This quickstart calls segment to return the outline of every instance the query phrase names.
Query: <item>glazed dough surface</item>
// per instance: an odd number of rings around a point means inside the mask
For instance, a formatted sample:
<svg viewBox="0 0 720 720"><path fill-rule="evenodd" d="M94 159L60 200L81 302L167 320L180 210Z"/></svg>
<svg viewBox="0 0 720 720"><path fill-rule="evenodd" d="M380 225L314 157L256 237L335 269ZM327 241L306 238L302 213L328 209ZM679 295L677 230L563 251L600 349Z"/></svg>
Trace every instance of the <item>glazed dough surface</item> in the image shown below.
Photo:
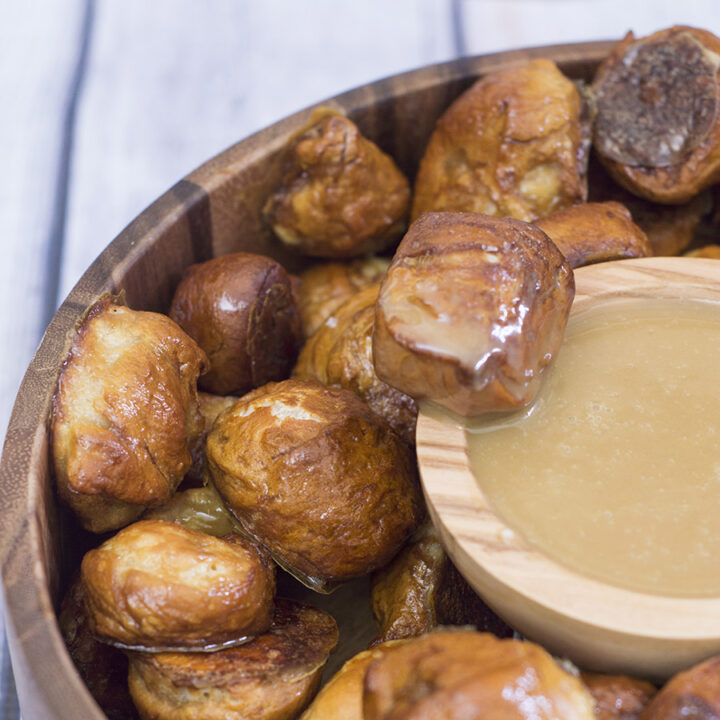
<svg viewBox="0 0 720 720"><path fill-rule="evenodd" d="M548 555L578 571L626 588L657 594L681 596L708 596L720 593L717 559L720 554L720 523L716 509L720 504L720 319L720 307L691 302L627 300L591 310L571 320L564 344L534 406L528 411L469 430L470 457L476 477L494 509L513 528Z"/></svg>

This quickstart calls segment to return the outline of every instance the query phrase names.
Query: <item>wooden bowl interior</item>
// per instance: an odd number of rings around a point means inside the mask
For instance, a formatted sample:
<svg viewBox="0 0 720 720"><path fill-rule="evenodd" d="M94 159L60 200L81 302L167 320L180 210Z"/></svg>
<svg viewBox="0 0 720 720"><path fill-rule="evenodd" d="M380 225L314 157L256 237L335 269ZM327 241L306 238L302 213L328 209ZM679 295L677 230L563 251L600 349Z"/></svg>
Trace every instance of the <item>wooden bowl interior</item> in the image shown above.
<svg viewBox="0 0 720 720"><path fill-rule="evenodd" d="M720 650L720 598L693 598L663 597L622 589L574 572L537 551L496 515L472 472L468 458L465 427L433 412L421 412L418 424L418 459L428 506L449 553L469 582L502 617L529 637L591 669L657 677L666 676ZM632 298L698 300L720 304L720 262L693 258L658 257L603 263L575 271L576 295L570 316L577 317L602 304ZM612 634L618 639L617 647L605 648L605 642Z"/></svg>
<svg viewBox="0 0 720 720"><path fill-rule="evenodd" d="M65 354L66 338L86 308L103 293L124 291L130 308L165 311L183 271L188 265L233 251L244 250L273 256L294 272L307 262L279 245L261 219L261 208L280 176L282 152L291 137L310 121L313 107L281 121L219 154L175 185L132 222L93 263L55 315L21 385L8 430L0 470L0 483L5 501L0 526L8 636L24 718L66 719L103 717L76 672L59 633L55 613L61 593L89 540L56 502L48 458L47 420L58 371ZM346 112L370 138L391 154L411 178L438 117L450 102L479 76L538 57L552 57L569 77L588 80L599 62L608 52L612 43L586 43L496 54L438 65L386 79L336 97L315 107L329 106ZM347 633L366 642L372 634L366 600L362 613L352 601L357 594L351 586L329 597L328 604L343 626L342 646L348 651Z"/></svg>

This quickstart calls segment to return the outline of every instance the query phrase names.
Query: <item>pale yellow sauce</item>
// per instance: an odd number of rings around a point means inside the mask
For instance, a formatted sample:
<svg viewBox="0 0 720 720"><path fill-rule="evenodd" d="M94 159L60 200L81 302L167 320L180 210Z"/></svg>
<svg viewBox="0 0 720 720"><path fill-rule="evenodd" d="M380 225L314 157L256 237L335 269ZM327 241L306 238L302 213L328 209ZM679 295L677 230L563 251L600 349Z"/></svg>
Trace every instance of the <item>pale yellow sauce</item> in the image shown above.
<svg viewBox="0 0 720 720"><path fill-rule="evenodd" d="M502 419L484 420L468 431L469 457L479 483L497 514L512 528L547 555L580 572L626 588L662 595L705 596L720 594L720 306L686 301L629 300L595 308L569 322L565 342L532 408Z"/></svg>

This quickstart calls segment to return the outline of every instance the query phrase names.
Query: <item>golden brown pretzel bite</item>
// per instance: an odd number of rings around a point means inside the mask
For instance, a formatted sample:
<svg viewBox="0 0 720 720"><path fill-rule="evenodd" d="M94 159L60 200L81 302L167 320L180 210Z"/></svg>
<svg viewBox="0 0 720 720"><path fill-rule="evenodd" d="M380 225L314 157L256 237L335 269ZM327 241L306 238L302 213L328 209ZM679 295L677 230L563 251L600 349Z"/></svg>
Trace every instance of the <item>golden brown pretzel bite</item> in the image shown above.
<svg viewBox="0 0 720 720"><path fill-rule="evenodd" d="M587 198L586 170L589 141L589 129L580 94L574 84L549 59L535 59L523 65L487 75L478 81L452 104L439 120L423 157L415 184L412 214L412 220L429 211L454 211L473 212L532 221Z"/></svg>
<svg viewBox="0 0 720 720"><path fill-rule="evenodd" d="M105 297L89 310L72 338L69 354L62 367L54 397L51 426L54 467L59 495L78 515L85 528L98 533L122 527L135 519L149 506L156 506L168 501L190 466L204 426L198 408L196 384L198 376L207 365L205 354L171 319L157 313L133 311Z"/></svg>
<svg viewBox="0 0 720 720"><path fill-rule="evenodd" d="M582 673L581 678L593 697L595 705L595 716L597 720L638 720L644 708L656 692L656 688L648 682L621 675L608 675L589 673Z"/></svg>
<svg viewBox="0 0 720 720"><path fill-rule="evenodd" d="M119 646L152 650L196 649L202 650L242 641L266 631L272 619L274 589L274 568L270 560L249 541L235 535L218 538L168 521L148 520L134 523L85 555L80 569L86 596L85 603L91 630L101 639Z"/></svg>
<svg viewBox="0 0 720 720"><path fill-rule="evenodd" d="M410 194L409 183L392 159L362 135L353 122L342 115L331 115L322 119L302 134L290 148L281 184L266 202L264 213L277 236L285 243L308 255L329 258L351 258L373 253L385 248L397 238L405 228Z"/></svg>

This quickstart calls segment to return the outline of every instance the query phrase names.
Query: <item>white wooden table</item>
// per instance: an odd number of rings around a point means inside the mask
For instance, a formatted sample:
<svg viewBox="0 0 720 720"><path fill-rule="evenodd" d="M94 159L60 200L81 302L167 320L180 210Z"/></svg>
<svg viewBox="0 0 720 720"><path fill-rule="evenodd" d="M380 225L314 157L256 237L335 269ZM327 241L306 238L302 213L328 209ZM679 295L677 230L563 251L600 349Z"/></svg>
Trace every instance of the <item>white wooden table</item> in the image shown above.
<svg viewBox="0 0 720 720"><path fill-rule="evenodd" d="M188 171L237 140L302 107L359 84L425 64L515 47L621 37L630 27L640 35L677 23L701 26L720 34L720 4L715 0L441 0L154 0L40 0L4 5L0 34L0 136L4 166L0 179L0 333L5 351L0 354L0 436L4 433L20 379L52 313L92 260L132 218ZM0 717L12 720L17 714L6 654L0 661Z"/></svg>

